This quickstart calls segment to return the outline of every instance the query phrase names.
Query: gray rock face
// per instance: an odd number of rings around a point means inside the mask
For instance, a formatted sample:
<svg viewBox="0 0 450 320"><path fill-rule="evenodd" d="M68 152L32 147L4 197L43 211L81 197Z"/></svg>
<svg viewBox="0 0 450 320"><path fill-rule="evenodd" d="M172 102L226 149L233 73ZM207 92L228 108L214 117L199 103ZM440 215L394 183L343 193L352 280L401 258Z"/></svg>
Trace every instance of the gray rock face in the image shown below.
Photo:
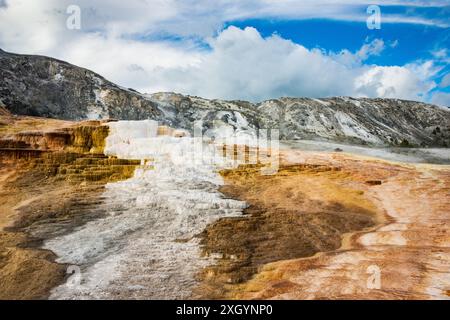
<svg viewBox="0 0 450 320"><path fill-rule="evenodd" d="M264 115L266 123L270 123L272 119L279 119L271 122L280 128L282 138L291 140L320 137L326 139L336 141L363 144L384 145L419 146L439 146L450 147L450 109L446 109L424 103L393 99L377 99L336 97L324 99L285 98L263 102L257 105L258 110Z"/></svg>
<svg viewBox="0 0 450 320"><path fill-rule="evenodd" d="M0 51L0 100L12 112L18 114L67 119L103 118L108 117L128 119L157 118L161 115L151 101L142 98L139 93L119 87L93 72L55 59L39 56L18 55Z"/></svg>
<svg viewBox="0 0 450 320"><path fill-rule="evenodd" d="M130 89L121 88L93 72L52 58L36 56L17 55L0 51L0 105L5 105L12 113L74 120L85 119L111 118L132 120L147 119L154 119L171 126L192 130L194 121L202 120L204 129L215 127L231 129L238 131L255 131L259 128L275 128L280 130L280 137L285 140L308 139L319 139L350 143L376 145L427 146L450 147L450 110L419 102L391 99L375 99L339 97L322 99L294 98L282 98L256 103L236 101L211 100L172 93L142 94Z"/></svg>

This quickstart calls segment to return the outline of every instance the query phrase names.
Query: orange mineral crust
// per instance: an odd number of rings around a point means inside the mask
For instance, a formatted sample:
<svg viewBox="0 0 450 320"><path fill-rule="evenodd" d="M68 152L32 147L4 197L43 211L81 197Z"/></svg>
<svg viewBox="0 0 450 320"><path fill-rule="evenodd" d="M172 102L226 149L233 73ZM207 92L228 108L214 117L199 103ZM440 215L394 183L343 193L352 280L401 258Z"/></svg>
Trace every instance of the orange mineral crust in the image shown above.
<svg viewBox="0 0 450 320"><path fill-rule="evenodd" d="M56 256L50 251L39 249L40 245L48 236L57 232L66 232L81 224L102 214L101 196L105 183L129 178L133 173L138 161L109 158L103 155L104 140L109 130L99 122L71 122L41 118L13 116L6 112L0 112L0 119L0 216L0 299L39 299L46 298L52 288L62 283L67 276L65 266L54 262Z"/></svg>
<svg viewBox="0 0 450 320"><path fill-rule="evenodd" d="M280 171L273 176L262 176L256 166L242 166L235 170L222 171L226 184L221 191L225 194L248 202L249 206L243 218L225 218L208 227L202 236L204 253L220 256L219 263L201 273L202 283L197 293L199 297L218 298L251 299L418 299L448 298L450 286L450 170L449 166L411 165L394 163L340 153L326 153L291 151L282 151Z"/></svg>

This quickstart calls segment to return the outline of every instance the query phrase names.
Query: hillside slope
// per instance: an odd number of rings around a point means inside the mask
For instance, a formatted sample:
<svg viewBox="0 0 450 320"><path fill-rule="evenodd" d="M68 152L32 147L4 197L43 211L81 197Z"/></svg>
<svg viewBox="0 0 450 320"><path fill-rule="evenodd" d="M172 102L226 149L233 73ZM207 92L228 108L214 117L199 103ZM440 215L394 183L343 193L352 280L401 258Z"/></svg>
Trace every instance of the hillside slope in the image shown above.
<svg viewBox="0 0 450 320"><path fill-rule="evenodd" d="M94 72L49 57L12 54L0 50L0 104L15 114L30 115L70 120L115 118L129 120L154 119L171 126L192 130L194 120L202 120L204 130L215 127L225 131L229 129L254 132L259 128L275 128L280 130L280 138L284 140L309 139L320 139L351 143L375 145L428 146L450 147L450 110L419 102L391 99L376 99L339 97L322 99L296 98L282 98L256 103L237 101L212 100L172 93L160 93L147 95L115 85Z"/></svg>

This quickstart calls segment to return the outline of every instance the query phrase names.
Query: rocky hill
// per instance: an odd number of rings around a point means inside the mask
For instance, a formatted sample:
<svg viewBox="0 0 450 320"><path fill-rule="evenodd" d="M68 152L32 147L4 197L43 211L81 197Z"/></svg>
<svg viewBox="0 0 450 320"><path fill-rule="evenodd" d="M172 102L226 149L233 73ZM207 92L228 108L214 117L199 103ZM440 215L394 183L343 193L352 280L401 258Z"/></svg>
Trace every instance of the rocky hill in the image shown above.
<svg viewBox="0 0 450 320"><path fill-rule="evenodd" d="M285 140L308 139L320 139L351 143L375 145L427 146L450 147L450 110L419 102L391 99L376 99L339 97L322 99L294 98L282 98L256 103L236 101L211 100L172 93L142 94L132 89L123 88L108 81L94 72L49 57L12 54L0 50L0 104L15 114L30 115L70 120L116 118L130 120L153 119L168 125L191 130L195 120L203 120L204 130L213 127L254 132L259 128L276 128L280 130L280 137Z"/></svg>
<svg viewBox="0 0 450 320"><path fill-rule="evenodd" d="M141 94L120 87L108 81L99 75L93 72L56 59L40 56L20 55L8 53L0 50L0 100L12 113L26 115L55 118L67 120L96 119L109 117L123 119L159 118L160 114L157 108L151 101L142 98Z"/></svg>

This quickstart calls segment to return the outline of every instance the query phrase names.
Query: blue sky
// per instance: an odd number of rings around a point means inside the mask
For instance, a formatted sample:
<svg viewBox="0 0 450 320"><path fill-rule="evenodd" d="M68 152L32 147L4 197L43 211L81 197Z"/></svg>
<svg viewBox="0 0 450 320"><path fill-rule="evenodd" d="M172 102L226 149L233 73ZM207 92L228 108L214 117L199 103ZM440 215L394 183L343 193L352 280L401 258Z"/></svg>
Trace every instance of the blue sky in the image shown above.
<svg viewBox="0 0 450 320"><path fill-rule="evenodd" d="M103 1L99 0L0 0L0 48L13 52L49 55L93 70L118 84L144 92L173 91L212 98L262 100L285 95L319 97L338 95L401 98L450 105L450 0L395 0L373 1L349 0L345 1L325 0L181 0L130 0L126 2L118 0ZM367 27L367 7L377 4L381 12L381 28L372 30ZM67 10L71 4L80 7L80 29L67 28L67 19L72 15Z"/></svg>
<svg viewBox="0 0 450 320"><path fill-rule="evenodd" d="M280 19L249 19L238 21L230 21L225 23L225 27L230 26L236 26L241 28L254 27L265 37L275 34L311 49L318 48L328 51L338 52L342 50L357 51L363 43L375 39L382 39L386 44L386 48L382 54L370 56L365 63L388 66L404 65L419 60L433 60L437 52L450 49L450 30L439 26L405 23L390 23L382 24L382 28L369 30L365 22L345 21L326 19L308 19L302 20ZM428 18L441 17L443 22L450 22L450 10L446 9L426 8L421 10ZM439 83L446 74L450 73L450 66L448 62L435 62L444 68L431 78ZM400 12L405 11L403 7L384 8L380 6L382 11L393 12ZM450 92L450 87L436 88L431 92ZM442 16L445 11L447 16Z"/></svg>
<svg viewBox="0 0 450 320"><path fill-rule="evenodd" d="M248 26L257 28L263 36L268 36L274 33L310 48L316 47L337 52L346 49L353 51L357 51L366 40L380 38L395 48L388 48L382 55L371 57L367 62L386 65L400 65L411 62L419 58L426 59L432 58L432 52L444 48L450 48L449 29L411 24L384 24L380 30L369 30L365 23L327 20L323 19L295 20L268 20L261 19L257 20L231 21L226 24L243 28Z"/></svg>

